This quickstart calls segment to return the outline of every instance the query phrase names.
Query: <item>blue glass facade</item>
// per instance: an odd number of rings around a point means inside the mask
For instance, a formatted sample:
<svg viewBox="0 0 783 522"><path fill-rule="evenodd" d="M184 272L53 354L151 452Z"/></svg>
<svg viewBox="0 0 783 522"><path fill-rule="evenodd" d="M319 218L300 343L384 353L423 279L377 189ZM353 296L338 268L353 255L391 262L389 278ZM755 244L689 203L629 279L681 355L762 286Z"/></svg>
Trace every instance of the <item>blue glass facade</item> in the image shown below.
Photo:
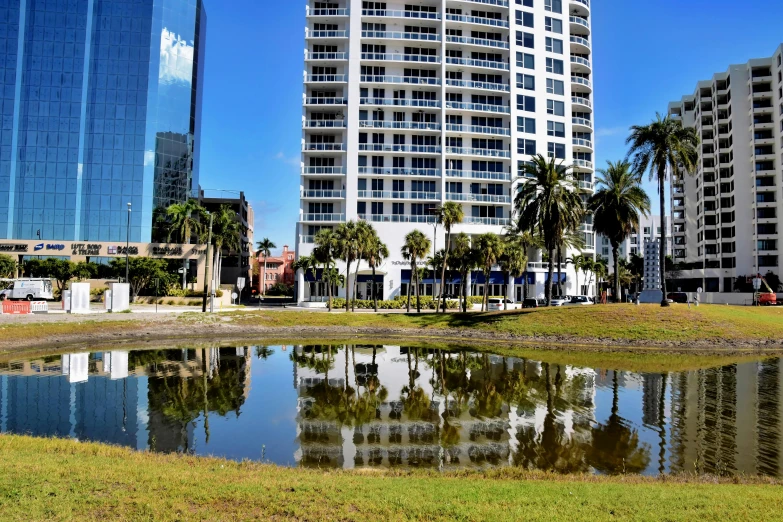
<svg viewBox="0 0 783 522"><path fill-rule="evenodd" d="M153 210L190 197L197 193L201 100L203 80L206 15L201 0L0 0L0 98L2 113L0 161L0 239L37 239L39 230L43 240L124 241L126 233L127 203L132 203L130 241L150 242Z"/></svg>

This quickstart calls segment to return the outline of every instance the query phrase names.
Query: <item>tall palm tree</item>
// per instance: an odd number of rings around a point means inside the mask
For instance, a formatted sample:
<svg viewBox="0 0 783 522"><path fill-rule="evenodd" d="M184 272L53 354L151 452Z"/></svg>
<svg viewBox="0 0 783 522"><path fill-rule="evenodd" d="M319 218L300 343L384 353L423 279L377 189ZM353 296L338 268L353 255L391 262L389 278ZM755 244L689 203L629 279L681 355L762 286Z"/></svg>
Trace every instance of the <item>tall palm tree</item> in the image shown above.
<svg viewBox="0 0 783 522"><path fill-rule="evenodd" d="M257 249L260 254L263 255L264 260L263 271L262 295L265 295L266 289L266 260L271 254L272 249L277 248L275 243L268 238L265 238L261 241L257 242Z"/></svg>
<svg viewBox="0 0 783 522"><path fill-rule="evenodd" d="M327 281L325 275L331 270L339 251L339 246L337 237L332 229L325 228L318 231L313 239L316 246L313 252L313 256L317 259L318 262L324 265L324 269L322 275L322 281L327 284L328 310L332 311L332 291L334 284Z"/></svg>
<svg viewBox="0 0 783 522"><path fill-rule="evenodd" d="M551 305L555 250L562 241L567 229L575 230L580 226L584 212L578 184L571 173L571 167L565 166L554 159L548 160L541 155L537 155L525 167L526 180L521 186L514 202L519 222L517 226L521 230L529 230L534 236L537 232L544 240L544 246L549 255L548 278L546 290L547 306Z"/></svg>
<svg viewBox="0 0 783 522"><path fill-rule="evenodd" d="M446 313L446 297L445 292L446 278L446 269L448 262L448 258L451 246L451 232L453 227L458 224L462 223L464 216L462 205L456 202L448 201L438 209L437 219L439 224L443 226L446 233L446 245L442 268L440 292L440 300L442 300L442 311ZM436 313L438 308L436 301Z"/></svg>
<svg viewBox="0 0 783 522"><path fill-rule="evenodd" d="M564 233L561 241L557 247L557 260L558 266L557 285L558 295L562 297L564 294L562 287L563 280L562 273L563 266L568 264L568 259L563 259L563 251L564 247L567 251L572 248L581 252L585 248L584 237L581 231L568 228Z"/></svg>
<svg viewBox="0 0 783 522"><path fill-rule="evenodd" d="M582 266L582 270L584 274L586 286L586 293L589 293L589 289L592 279L595 267L595 259L590 256L583 256ZM588 281L588 273L590 273L590 278Z"/></svg>
<svg viewBox="0 0 783 522"><path fill-rule="evenodd" d="M483 270L485 281L485 287L482 305L482 312L488 308L489 288L489 284L492 267L497 264L504 251L505 245L498 235L493 233L486 233L476 237L476 248L482 255L482 260L481 265Z"/></svg>
<svg viewBox="0 0 783 522"><path fill-rule="evenodd" d="M630 235L633 230L639 229L640 215L648 216L650 209L650 200L641 185L642 181L641 176L632 170L631 164L627 161L618 161L614 163L607 161L607 168L598 170L597 185L597 190L588 203L588 207L593 214L594 231L608 238L611 244L614 261L613 297L615 302L619 301L620 296L619 265L619 247Z"/></svg>
<svg viewBox="0 0 783 522"><path fill-rule="evenodd" d="M314 251L313 255L307 256L300 256L292 265L294 272L302 271L305 277L305 281L308 272L312 273L313 280L316 280L317 276L317 270L319 263Z"/></svg>
<svg viewBox="0 0 783 522"><path fill-rule="evenodd" d="M372 270L372 297L374 304L374 312L378 311L377 287L376 278L376 268L382 264L384 260L388 258L390 254L387 245L381 241L379 237L376 234L372 239L370 245L367 250L367 260Z"/></svg>
<svg viewBox="0 0 783 522"><path fill-rule="evenodd" d="M345 292L345 309L348 313L351 299L350 290L350 270L352 262L356 259L357 253L357 224L353 220L339 225L335 231L335 235L337 239L338 249L339 254L346 263Z"/></svg>
<svg viewBox="0 0 783 522"><path fill-rule="evenodd" d="M356 265L353 283L353 292L354 298L352 301L352 311L355 311L355 304L358 294L358 274L362 259L366 260L367 252L372 246L375 237L377 239L377 233L371 223L361 220L356 223L356 239L355 243L356 253Z"/></svg>
<svg viewBox="0 0 783 522"><path fill-rule="evenodd" d="M238 218L237 214L230 205L225 204L220 206L218 210L212 213L214 217L213 221L212 236L217 262L213 265L216 270L216 284L220 284L222 273L223 248L227 248L229 252L236 252L241 256L242 238L245 232L244 227Z"/></svg>
<svg viewBox="0 0 783 522"><path fill-rule="evenodd" d="M504 309L508 310L508 298L507 292L509 276L512 281L519 277L526 270L527 262L527 251L519 236L504 236L505 243L503 252L498 261L504 276L505 285L504 286Z"/></svg>
<svg viewBox="0 0 783 522"><path fill-rule="evenodd" d="M454 240L454 249L451 258L450 266L455 269L460 273L461 279L459 292L461 304L461 309L466 313L467 305L467 280L468 274L475 266L475 257L471 247L470 237L464 233L459 233Z"/></svg>
<svg viewBox="0 0 783 522"><path fill-rule="evenodd" d="M405 236L404 244L401 250L403 258L409 260L411 264L411 284L415 275L415 284L417 313L421 313L421 308L419 282L418 260L423 259L427 254L431 247L431 241L420 230L413 230ZM407 311L410 312L410 283L408 289L408 307Z"/></svg>
<svg viewBox="0 0 783 522"><path fill-rule="evenodd" d="M667 298L665 261L667 240L667 232L665 218L665 183L667 176L667 168L674 174L682 170L691 175L696 171L698 159L699 136L694 128L684 127L680 120L674 120L670 116L662 117L657 113L656 119L647 125L631 127L631 134L626 141L630 148L628 155L633 157L633 170L641 175L649 170L650 179L656 179L658 183L660 216L661 222L660 265L663 296L661 303L662 308L669 306Z"/></svg>
<svg viewBox="0 0 783 522"><path fill-rule="evenodd" d="M204 221L205 209L199 205L197 200L190 199L184 203L178 203L170 205L165 211L165 219L167 230L167 241L171 243L172 237L176 236L181 244L190 244L194 235L198 237L202 234L204 227ZM189 262L188 260L183 260L183 267L182 288L185 289L187 285L187 269ZM162 213L157 211L156 216L156 223L163 218Z"/></svg>

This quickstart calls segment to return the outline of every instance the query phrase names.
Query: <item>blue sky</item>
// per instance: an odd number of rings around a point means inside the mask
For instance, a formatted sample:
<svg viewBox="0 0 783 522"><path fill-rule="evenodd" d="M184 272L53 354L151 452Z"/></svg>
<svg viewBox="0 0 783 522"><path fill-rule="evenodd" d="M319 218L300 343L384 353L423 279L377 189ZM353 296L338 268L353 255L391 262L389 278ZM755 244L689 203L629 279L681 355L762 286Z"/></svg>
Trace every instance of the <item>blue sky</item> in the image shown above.
<svg viewBox="0 0 783 522"><path fill-rule="evenodd" d="M299 160L305 8L305 0L205 0L208 14L208 31L201 150L201 186L206 189L244 190L256 213L255 239L268 237L279 246L295 244L295 223L298 216ZM659 111L665 113L668 103L694 91L696 82L751 58L770 56L782 41L783 2L776 0L646 0L592 0L593 46L596 161L598 165L624 157L628 126L647 123ZM654 201L655 186L647 185Z"/></svg>

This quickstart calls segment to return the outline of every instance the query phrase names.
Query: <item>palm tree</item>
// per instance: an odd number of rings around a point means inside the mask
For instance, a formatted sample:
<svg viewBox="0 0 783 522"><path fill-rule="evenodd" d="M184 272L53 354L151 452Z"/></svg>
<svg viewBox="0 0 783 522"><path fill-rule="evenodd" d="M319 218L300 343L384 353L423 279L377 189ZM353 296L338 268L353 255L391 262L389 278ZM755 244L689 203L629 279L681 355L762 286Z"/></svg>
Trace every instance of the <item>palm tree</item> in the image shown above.
<svg viewBox="0 0 783 522"><path fill-rule="evenodd" d="M586 287L586 292L589 292L589 288L591 283L595 267L595 261L593 257L583 255L582 268L585 277ZM588 281L588 273L590 273L590 278Z"/></svg>
<svg viewBox="0 0 783 522"><path fill-rule="evenodd" d="M432 268L433 278L436 284L437 282L437 276L445 267L445 259L446 253L444 249L440 249L431 256L427 257L426 261L426 265ZM440 299L439 295L433 295L436 313L438 313L438 309L440 306ZM441 280L441 287L445 284L443 280Z"/></svg>
<svg viewBox="0 0 783 522"><path fill-rule="evenodd" d="M499 264L504 274L504 281L507 283L504 286L504 310L508 309L507 303L508 299L507 292L509 276L514 280L521 275L526 270L527 262L527 250L518 236L505 236L505 243L503 253L499 259Z"/></svg>
<svg viewBox="0 0 783 522"><path fill-rule="evenodd" d="M564 294L562 288L563 279L562 274L563 265L568 265L568 259L563 259L562 251L565 247L566 251L570 249L574 249L581 252L585 247L583 235L579 230L567 229L563 235L562 242L557 245L557 258L558 268L557 285L558 295L562 297Z"/></svg>
<svg viewBox="0 0 783 522"><path fill-rule="evenodd" d="M184 203L179 203L173 204L165 209L165 214L167 229L167 242L171 242L172 236L176 236L181 244L190 244L193 236L199 237L202 233L204 228L203 221L203 217L205 214L205 209L199 205L197 200L190 199ZM187 272L188 260L183 260L183 267L182 288L185 289L187 285ZM163 219L162 212L156 213L156 221Z"/></svg>
<svg viewBox="0 0 783 522"><path fill-rule="evenodd" d="M374 239L378 237L375 229L368 221L361 220L356 223L356 266L353 284L353 292L354 298L352 301L352 311L355 311L355 304L358 294L358 275L362 259L367 259L367 252L372 246Z"/></svg>
<svg viewBox="0 0 783 522"><path fill-rule="evenodd" d="M332 289L336 287L344 286L346 279L339 271L336 267L326 267L322 273L322 279L327 286L328 290L328 310L332 311Z"/></svg>
<svg viewBox="0 0 783 522"><path fill-rule="evenodd" d="M258 252L262 255L264 259L263 274L262 291L262 295L265 295L266 289L266 263L267 257L271 256L271 250L277 248L275 243L268 238L265 238L261 241L257 242L257 248Z"/></svg>
<svg viewBox="0 0 783 522"><path fill-rule="evenodd" d="M446 233L446 245L442 268L440 292L440 298L442 301L442 309L445 314L446 311L446 297L445 292L446 278L446 269L448 262L448 258L451 246L451 233L453 226L462 223L464 216L462 205L456 202L450 201L441 206L438 210L437 221L443 226ZM436 301L436 313L438 308Z"/></svg>
<svg viewBox="0 0 783 522"><path fill-rule="evenodd" d="M312 273L313 280L315 281L317 277L317 270L319 263L314 251L313 255L307 256L300 256L292 265L294 272L302 271L305 277L305 281L308 272Z"/></svg>
<svg viewBox="0 0 783 522"><path fill-rule="evenodd" d="M571 257L570 260L574 267L576 280L576 294L582 294L581 289L579 286L579 273L583 268L586 260L589 257L581 253ZM565 262L568 263L569 259Z"/></svg>
<svg viewBox="0 0 783 522"><path fill-rule="evenodd" d="M597 283L597 287L599 286L607 279L608 275L607 261L603 258L599 258L594 264L593 269L593 273L595 274Z"/></svg>
<svg viewBox="0 0 783 522"><path fill-rule="evenodd" d="M631 134L625 142L630 145L629 156L633 156L633 170L641 175L649 170L650 179L656 179L658 183L661 229L660 267L663 297L661 303L662 307L670 306L667 299L665 260L667 240L667 231L665 221L665 183L667 176L667 166L673 175L682 169L691 176L697 168L699 137L695 129L683 126L681 120L675 120L668 116L662 118L658 113L656 119L646 126L631 126Z"/></svg>
<svg viewBox="0 0 783 522"><path fill-rule="evenodd" d="M571 172L571 168L557 162L554 158L550 161L541 155L537 155L525 167L526 180L521 186L514 202L519 222L517 226L521 230L527 230L534 235L538 233L544 240L544 245L549 256L549 277L546 289L547 306L551 305L555 251L558 245L562 243L566 231L570 229L575 230L580 226L584 212L579 187Z"/></svg>
<svg viewBox="0 0 783 522"><path fill-rule="evenodd" d="M467 280L468 274L475 266L475 257L471 247L470 239L468 235L464 233L460 233L455 237L454 244L454 250L451 257L451 267L456 269L460 273L461 279L459 293L463 314L467 310Z"/></svg>
<svg viewBox="0 0 783 522"><path fill-rule="evenodd" d="M387 245L381 241L379 237L376 234L372 239L371 245L367 248L367 260L372 270L372 298L374 302L374 312L378 311L377 287L376 278L376 268L382 264L384 260L388 258L390 254Z"/></svg>
<svg viewBox="0 0 783 522"><path fill-rule="evenodd" d="M332 294L333 284L328 283L325 276L331 269L335 259L338 254L338 241L333 229L321 229L315 234L314 241L316 247L313 252L313 257L324 266L322 277L323 282L327 284L328 310L332 311Z"/></svg>
<svg viewBox="0 0 783 522"><path fill-rule="evenodd" d="M497 264L504 251L505 246L498 235L491 233L486 233L476 237L476 248L481 254L481 265L483 270L485 281L485 287L482 305L482 311L486 310L488 306L488 297L490 276L492 267Z"/></svg>
<svg viewBox="0 0 783 522"><path fill-rule="evenodd" d="M239 220L236 213L229 204L225 204L220 206L218 210L213 213L214 217L212 232L212 237L216 255L217 263L213 265L216 269L216 281L219 286L222 274L222 269L223 247L227 248L229 252L240 252L242 245L242 237L245 232L244 227Z"/></svg>
<svg viewBox="0 0 783 522"><path fill-rule="evenodd" d="M588 207L593 214L594 230L609 239L614 257L614 274L613 287L614 301L618 302L620 297L619 264L619 247L630 235L633 230L639 229L640 214L647 216L650 210L650 200L641 185L641 176L637 173L632 171L630 163L626 161L619 161L614 163L607 161L607 168L598 170L597 187L598 189L588 202Z"/></svg>
<svg viewBox="0 0 783 522"><path fill-rule="evenodd" d="M415 287L416 295L417 313L421 313L421 308L419 282L419 272L417 269L419 259L423 259L429 251L431 247L431 242L420 230L413 230L405 236L404 244L401 250L403 258L410 261L411 265L411 284L415 274ZM410 312L410 283L408 289L408 300L407 311Z"/></svg>
<svg viewBox="0 0 783 522"><path fill-rule="evenodd" d="M345 260L346 264L345 291L345 309L348 313L351 299L350 290L350 270L352 261L356 259L357 253L357 224L353 220L339 225L335 231L335 235L337 239L338 249L339 255Z"/></svg>

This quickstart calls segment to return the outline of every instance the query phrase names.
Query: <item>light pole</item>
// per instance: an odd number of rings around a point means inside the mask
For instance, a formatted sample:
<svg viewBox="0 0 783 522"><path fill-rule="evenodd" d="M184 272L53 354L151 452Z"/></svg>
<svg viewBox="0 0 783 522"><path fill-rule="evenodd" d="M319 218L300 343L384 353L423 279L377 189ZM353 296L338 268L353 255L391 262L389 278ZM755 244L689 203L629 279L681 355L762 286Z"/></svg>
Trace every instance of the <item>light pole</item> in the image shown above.
<svg viewBox="0 0 783 522"><path fill-rule="evenodd" d="M131 218L131 209L132 205L129 201L127 204L127 213L126 240L126 247L125 256L126 260L125 275L125 283L128 284L129 274L129 237Z"/></svg>
<svg viewBox="0 0 783 522"><path fill-rule="evenodd" d="M39 228L36 232L39 243L41 240L41 231ZM41 258L40 254L38 257L39 261Z"/></svg>

